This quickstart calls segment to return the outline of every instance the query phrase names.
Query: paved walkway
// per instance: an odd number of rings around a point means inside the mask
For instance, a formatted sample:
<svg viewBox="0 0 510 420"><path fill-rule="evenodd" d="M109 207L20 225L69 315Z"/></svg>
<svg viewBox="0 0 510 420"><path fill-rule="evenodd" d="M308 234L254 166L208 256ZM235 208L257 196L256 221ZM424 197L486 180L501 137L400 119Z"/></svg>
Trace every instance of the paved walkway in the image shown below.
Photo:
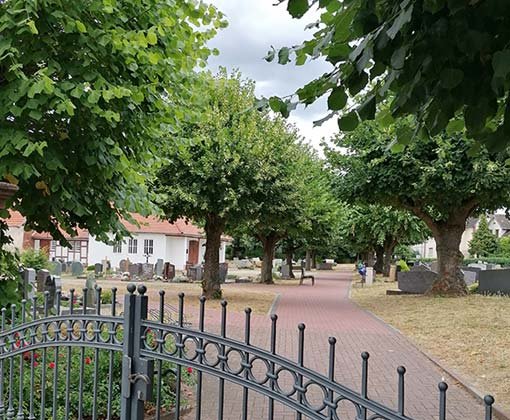
<svg viewBox="0 0 510 420"><path fill-rule="evenodd" d="M297 323L306 323L305 348L305 366L321 373L326 373L328 364L328 336L337 337L335 378L338 382L356 390L360 389L361 363L360 352L366 351L370 352L368 397L396 409L397 381L396 367L403 364L406 368L406 415L416 419L438 419L438 382L445 379L449 384L447 418L453 420L481 420L483 416L483 407L451 378L417 350L405 337L384 323L352 303L348 297L352 272L316 272L316 283L314 287L307 285L292 287L272 286L281 295L276 311L278 318L277 353L296 361L297 349ZM217 419L217 401L218 379L207 377L204 381L203 419ZM225 419L241 419L242 387L227 385L225 396ZM252 320L252 344L265 348L269 347L270 322L268 316L254 316ZM249 419L267 418L267 399L250 392ZM228 317L228 335L235 338L243 338L244 315L232 313ZM277 404L275 410L275 419L294 419L296 415L284 407ZM218 331L218 314L209 313L206 325L209 331ZM247 288L272 287L247 284ZM347 418L352 418L352 412L347 412Z"/></svg>

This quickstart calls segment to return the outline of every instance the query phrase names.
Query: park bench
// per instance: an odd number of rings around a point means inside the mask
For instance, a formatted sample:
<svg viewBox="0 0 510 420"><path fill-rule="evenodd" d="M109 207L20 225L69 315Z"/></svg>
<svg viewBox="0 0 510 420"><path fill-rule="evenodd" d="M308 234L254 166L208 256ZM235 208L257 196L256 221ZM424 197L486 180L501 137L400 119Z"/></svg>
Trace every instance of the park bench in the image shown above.
<svg viewBox="0 0 510 420"><path fill-rule="evenodd" d="M302 285L304 280L307 279L311 279L312 285L312 287L315 283L315 280L313 275L307 275L305 271L305 263L304 261L298 266L292 266L292 270L300 271L301 275L300 276L300 280L299 285Z"/></svg>

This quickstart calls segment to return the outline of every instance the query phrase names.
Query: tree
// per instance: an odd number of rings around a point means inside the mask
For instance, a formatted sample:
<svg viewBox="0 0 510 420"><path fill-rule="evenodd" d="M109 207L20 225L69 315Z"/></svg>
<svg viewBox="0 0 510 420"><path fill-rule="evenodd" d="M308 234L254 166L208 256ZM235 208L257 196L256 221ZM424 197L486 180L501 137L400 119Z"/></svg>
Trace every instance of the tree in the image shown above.
<svg viewBox="0 0 510 420"><path fill-rule="evenodd" d="M468 251L470 255L478 257L482 257L493 256L497 254L498 248L498 240L497 236L492 233L489 229L487 218L484 215L480 217L480 219L478 227L469 243L469 247Z"/></svg>
<svg viewBox="0 0 510 420"><path fill-rule="evenodd" d="M363 260L371 260L369 254L376 253L375 271L385 276L389 275L391 260L398 245L407 245L420 242L429 235L429 231L422 221L408 211L404 211L385 206L373 205L351 206L348 211L348 217L344 219L343 229L346 241L350 244L351 252L361 255Z"/></svg>
<svg viewBox="0 0 510 420"><path fill-rule="evenodd" d="M468 154L475 141L455 135L442 134L436 137L420 136L400 153L395 153L389 148L396 131L414 129L403 121L398 126L389 129L380 127L377 122L365 123L352 133L343 137L338 136L335 140L338 145L348 148L348 153L342 154L330 149L327 153L331 164L339 170L340 193L348 200L389 205L410 211L425 222L436 240L438 256L438 276L431 289L431 293L456 295L466 293L466 287L459 267L463 257L459 249L462 234L465 228L467 218L476 211L493 210L506 205L510 202L510 189L507 182L510 168L504 161L509 157L505 152L493 157L484 146L475 157Z"/></svg>
<svg viewBox="0 0 510 420"><path fill-rule="evenodd" d="M416 115L419 125L427 128L431 135L437 135L448 126L453 131L466 131L467 136L485 143L489 146L504 148L508 143L510 128L510 108L508 98L510 91L510 3L505 1L387 0L312 0L288 0L287 9L294 18L301 18L313 4L321 9L320 19L306 26L315 30L311 38L296 46L270 50L266 58L284 64L295 61L296 65L303 65L307 60L324 59L332 65L332 69L295 92L299 101L308 105L327 93L330 112L326 119L340 114L338 122L341 131L353 130L360 120L374 119L378 103L390 104L389 112L382 106L385 121L391 121L391 117ZM274 108L286 114L295 107L292 98L281 100L274 98L272 102ZM410 139L408 135L396 137L399 143L406 144Z"/></svg>
<svg viewBox="0 0 510 420"><path fill-rule="evenodd" d="M499 253L502 257L509 258L510 258L510 237L506 236L504 236L499 239L498 250L499 248Z"/></svg>
<svg viewBox="0 0 510 420"><path fill-rule="evenodd" d="M183 1L142 0L134 2L119 2L112 0L91 0L86 3L51 0L40 2L12 0L0 3L0 117L0 178L19 185L19 191L9 203L27 217L26 227L39 231L46 231L65 242L60 228L72 234L76 227L86 228L93 234L106 239L106 231L123 232L120 216L130 219L130 211L145 212L149 210L146 190L143 185L146 172L158 153L161 133L177 129L192 100L190 85L195 82L194 68L203 64L210 52L206 43L224 23L221 14L212 6Z"/></svg>

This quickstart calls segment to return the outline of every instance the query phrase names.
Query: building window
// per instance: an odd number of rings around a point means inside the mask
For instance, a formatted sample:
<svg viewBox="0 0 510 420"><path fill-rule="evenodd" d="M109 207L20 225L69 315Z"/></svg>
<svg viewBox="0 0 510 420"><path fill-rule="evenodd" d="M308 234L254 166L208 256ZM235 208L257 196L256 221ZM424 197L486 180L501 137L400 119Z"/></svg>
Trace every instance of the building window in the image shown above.
<svg viewBox="0 0 510 420"><path fill-rule="evenodd" d="M122 241L117 241L113 246L113 253L121 253L122 251Z"/></svg>
<svg viewBox="0 0 510 420"><path fill-rule="evenodd" d="M137 254L137 239L130 238L128 244L128 253L131 254Z"/></svg>
<svg viewBox="0 0 510 420"><path fill-rule="evenodd" d="M144 254L152 255L153 253L153 240L151 239L145 239L144 242Z"/></svg>

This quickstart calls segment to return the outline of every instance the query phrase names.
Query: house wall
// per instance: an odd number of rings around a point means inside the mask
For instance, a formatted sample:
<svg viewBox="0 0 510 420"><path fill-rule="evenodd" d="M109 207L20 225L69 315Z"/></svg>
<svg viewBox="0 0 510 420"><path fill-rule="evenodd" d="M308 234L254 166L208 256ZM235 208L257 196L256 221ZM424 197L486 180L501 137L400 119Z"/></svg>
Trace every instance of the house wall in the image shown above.
<svg viewBox="0 0 510 420"><path fill-rule="evenodd" d="M7 231L7 235L11 237L13 239L13 243L7 247L5 248L12 250L16 249L20 251L23 249L24 228L22 226L20 227L15 227L11 226Z"/></svg>
<svg viewBox="0 0 510 420"><path fill-rule="evenodd" d="M166 256L165 261L167 261L174 265L175 265L176 270L184 270L186 262L187 250L187 246L188 238L184 237L176 237L166 236Z"/></svg>
<svg viewBox="0 0 510 420"><path fill-rule="evenodd" d="M495 220L497 219L491 218L493 219L489 220L488 226L490 231L498 237L502 237L506 232L506 230L502 228L500 224Z"/></svg>
<svg viewBox="0 0 510 420"><path fill-rule="evenodd" d="M420 244L415 245L411 247L414 250L419 253L419 256L423 258L437 258L436 241L432 238L428 238L427 240ZM473 237L474 229L472 228L468 228L463 232L459 248L464 257L469 257L469 253L468 251L469 247L469 243Z"/></svg>

